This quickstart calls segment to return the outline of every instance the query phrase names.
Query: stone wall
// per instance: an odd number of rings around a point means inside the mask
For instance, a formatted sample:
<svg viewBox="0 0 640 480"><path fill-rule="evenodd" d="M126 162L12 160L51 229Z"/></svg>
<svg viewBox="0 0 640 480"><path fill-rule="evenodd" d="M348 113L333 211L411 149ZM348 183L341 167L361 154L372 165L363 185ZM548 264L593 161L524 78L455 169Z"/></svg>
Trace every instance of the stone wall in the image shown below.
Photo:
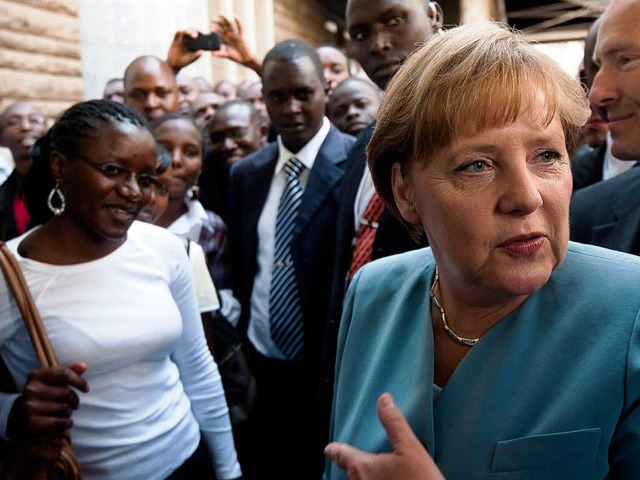
<svg viewBox="0 0 640 480"><path fill-rule="evenodd" d="M314 45L326 42L331 36L324 28L327 11L322 0L175 0L159 4L152 0L5 0L0 0L0 111L15 100L30 99L52 118L72 104L85 98L99 98L107 79L121 75L124 68L133 57L144 54L164 56L173 32L179 28L207 28L209 19L221 11L239 16L245 22L245 32L252 45L261 56L278 41L288 38L301 38ZM191 66L187 72L194 75L202 74L214 80L225 78L236 81L256 75L242 67L238 67L227 61L206 57Z"/></svg>
<svg viewBox="0 0 640 480"><path fill-rule="evenodd" d="M207 0L77 0L80 22L84 92L85 98L101 98L107 81L112 78L122 78L127 65L137 57L144 55L154 55L164 59L175 32L180 29L206 30L209 26ZM207 70L211 71L211 57L205 54L201 59L185 69L185 73L192 76L205 75Z"/></svg>
<svg viewBox="0 0 640 480"><path fill-rule="evenodd" d="M38 106L50 117L54 117L69 106L83 98L83 87L80 57L80 38L77 5L76 0L0 0L0 111L16 100L29 99Z"/></svg>

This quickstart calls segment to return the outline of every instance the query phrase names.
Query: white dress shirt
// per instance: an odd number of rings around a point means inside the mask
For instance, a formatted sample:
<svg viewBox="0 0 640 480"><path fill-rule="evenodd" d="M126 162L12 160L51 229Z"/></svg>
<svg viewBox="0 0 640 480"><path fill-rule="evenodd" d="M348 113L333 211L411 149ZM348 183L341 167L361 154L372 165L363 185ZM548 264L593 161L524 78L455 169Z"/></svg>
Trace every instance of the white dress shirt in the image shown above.
<svg viewBox="0 0 640 480"><path fill-rule="evenodd" d="M637 162L633 160L621 160L615 157L611 152L612 140L611 134L609 131L606 138L606 152L603 164L603 174L602 179L607 180L631 169Z"/></svg>
<svg viewBox="0 0 640 480"><path fill-rule="evenodd" d="M365 164L365 168L360 182L354 204L354 225L353 240L355 243L355 238L360 227L360 222L375 192L375 187L367 164Z"/></svg>
<svg viewBox="0 0 640 480"><path fill-rule="evenodd" d="M206 210L198 200L192 200L190 191L185 194L184 202L188 210L166 228L171 232L182 238L188 239L197 243L202 229L203 223L208 221Z"/></svg>
<svg viewBox="0 0 640 480"><path fill-rule="evenodd" d="M251 312L248 330L248 337L257 351L268 357L279 359L286 359L272 340L270 326L270 294L275 244L276 219L280 200L285 188L286 182L285 164L293 157L297 158L305 167L299 176L302 187L306 187L310 173L320 149L330 130L330 121L325 116L321 127L318 131L300 151L295 154L289 151L283 144L280 135L277 139L279 155L267 198L259 219L257 229L258 236L257 259L257 269L251 296Z"/></svg>

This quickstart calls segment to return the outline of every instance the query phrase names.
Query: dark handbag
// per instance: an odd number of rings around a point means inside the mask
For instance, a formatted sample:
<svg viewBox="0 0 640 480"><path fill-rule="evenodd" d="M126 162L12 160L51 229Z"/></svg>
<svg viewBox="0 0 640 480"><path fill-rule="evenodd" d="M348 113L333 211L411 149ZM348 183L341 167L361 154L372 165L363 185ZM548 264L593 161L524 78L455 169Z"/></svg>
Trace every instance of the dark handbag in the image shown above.
<svg viewBox="0 0 640 480"><path fill-rule="evenodd" d="M230 421L236 427L246 421L253 407L256 395L256 384L247 362L241 337L235 328L218 309L203 317L203 324L208 344L218 367L229 411ZM187 254L190 255L191 240L183 239ZM222 299L217 295L218 304L222 305Z"/></svg>
<svg viewBox="0 0 640 480"><path fill-rule="evenodd" d="M42 367L54 367L59 365L58 361L28 287L19 265L4 243L0 241L0 265L7 283L14 297L33 345L38 361ZM29 445L10 443L9 463L4 469L12 480L24 479L37 480L81 480L81 474L79 466L73 454L70 441L70 432L66 431L62 441L62 450L59 458L52 462L47 462L35 457L29 453Z"/></svg>
<svg viewBox="0 0 640 480"><path fill-rule="evenodd" d="M237 331L221 313L215 312L212 316L213 330L213 339L215 354L215 358L221 377L229 410L232 425L240 425L247 419L253 407L256 394L256 384L247 362L241 338Z"/></svg>

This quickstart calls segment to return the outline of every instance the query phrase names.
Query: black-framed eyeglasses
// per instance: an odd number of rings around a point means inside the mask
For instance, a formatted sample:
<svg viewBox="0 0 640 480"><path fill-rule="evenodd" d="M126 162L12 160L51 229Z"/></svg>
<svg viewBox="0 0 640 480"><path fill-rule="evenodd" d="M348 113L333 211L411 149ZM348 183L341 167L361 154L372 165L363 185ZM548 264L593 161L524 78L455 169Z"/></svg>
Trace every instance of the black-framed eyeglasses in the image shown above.
<svg viewBox="0 0 640 480"><path fill-rule="evenodd" d="M233 140L238 140L248 135L249 129L248 127L239 127L237 128L231 129L225 132L214 132L210 133L210 140L212 145L220 144L224 142L227 137Z"/></svg>
<svg viewBox="0 0 640 480"><path fill-rule="evenodd" d="M121 184L123 184L133 177L143 193L148 194L152 193L155 188L159 192L166 191L168 194L168 186L159 181L155 176L144 173L136 174L132 171L120 165L113 163L101 163L95 162L87 158L80 156L73 156L72 158L79 160L100 172L105 177L113 180Z"/></svg>

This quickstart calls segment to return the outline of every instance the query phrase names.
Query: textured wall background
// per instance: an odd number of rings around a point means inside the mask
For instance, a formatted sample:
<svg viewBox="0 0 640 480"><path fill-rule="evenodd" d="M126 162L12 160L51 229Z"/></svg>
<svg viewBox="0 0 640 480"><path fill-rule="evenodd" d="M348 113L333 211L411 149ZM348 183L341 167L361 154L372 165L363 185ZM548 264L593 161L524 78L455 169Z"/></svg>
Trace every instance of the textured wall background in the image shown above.
<svg viewBox="0 0 640 480"><path fill-rule="evenodd" d="M154 55L164 59L175 31L181 29L207 29L209 24L206 0L173 0L169 1L147 0L79 0L79 10L82 58L82 71L85 89L85 98L101 98L106 82L111 78L121 78L127 65L138 56L147 55ZM191 75L207 75L211 68L210 59L207 55L184 71Z"/></svg>
<svg viewBox="0 0 640 480"><path fill-rule="evenodd" d="M18 99L30 99L44 111L48 116L53 117L73 103L83 99L83 88L80 47L80 26L78 18L77 2L73 0L0 0L0 110Z"/></svg>
<svg viewBox="0 0 640 480"><path fill-rule="evenodd" d="M239 16L245 26L246 37L259 55L264 55L277 41L293 37L301 38L315 45L327 42L331 36L325 29L326 7L321 0L174 0L168 1L146 0L0 0L0 111L15 100L30 99L52 118L78 100L101 97L105 83L111 78L122 76L125 66L137 56L151 54L164 58L174 32L179 29L209 30L210 22L219 12ZM247 78L255 78L255 73L226 61L205 55L184 72L191 75L202 75L214 82L224 78L237 82Z"/></svg>

